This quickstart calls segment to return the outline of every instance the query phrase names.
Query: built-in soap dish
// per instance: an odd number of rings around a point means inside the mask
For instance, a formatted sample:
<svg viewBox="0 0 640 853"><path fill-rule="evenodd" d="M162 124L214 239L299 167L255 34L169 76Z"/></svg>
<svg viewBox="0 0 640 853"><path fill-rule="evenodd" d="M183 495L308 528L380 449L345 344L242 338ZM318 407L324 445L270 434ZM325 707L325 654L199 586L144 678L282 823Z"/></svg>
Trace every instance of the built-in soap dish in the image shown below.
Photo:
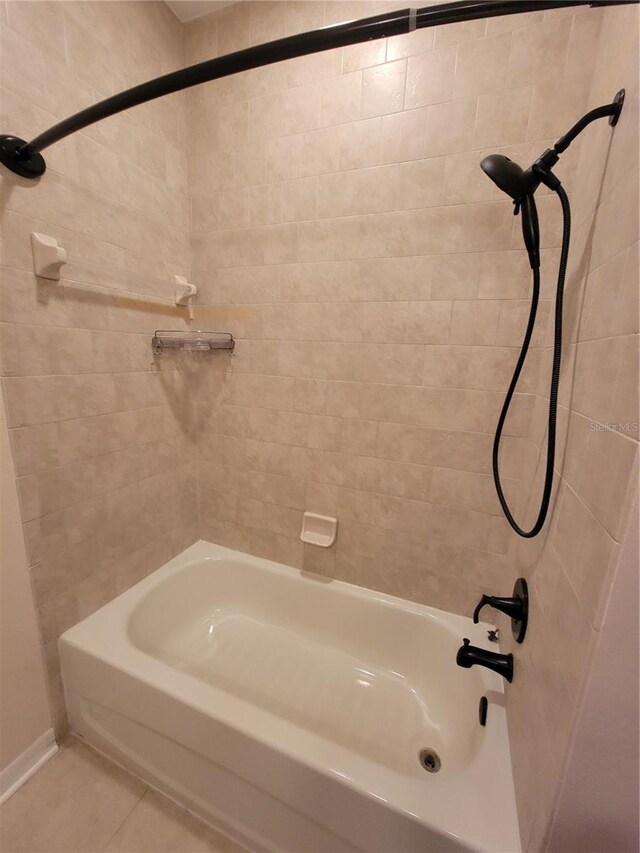
<svg viewBox="0 0 640 853"><path fill-rule="evenodd" d="M321 547L327 548L331 546L335 543L337 536L337 530L338 522L337 518L322 515L310 512L304 512L302 530L300 537L303 542Z"/></svg>

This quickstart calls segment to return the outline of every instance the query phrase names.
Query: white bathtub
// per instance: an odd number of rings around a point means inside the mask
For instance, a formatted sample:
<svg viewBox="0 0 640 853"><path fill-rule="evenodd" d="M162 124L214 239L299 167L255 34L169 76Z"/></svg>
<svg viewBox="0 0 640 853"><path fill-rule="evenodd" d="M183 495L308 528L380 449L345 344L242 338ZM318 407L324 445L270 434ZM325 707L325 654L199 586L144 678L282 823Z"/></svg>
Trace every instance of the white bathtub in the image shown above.
<svg viewBox="0 0 640 853"><path fill-rule="evenodd" d="M455 653L464 635L484 646L487 625L473 626L471 620L336 581L328 582L287 567L204 542L199 542L66 633L59 639L63 677L71 731L255 851L387 851L391 853L474 850L515 852L519 845L501 677L477 667L467 671L456 666ZM427 773L417 759L422 748L435 749L442 762L438 773ZM479 726L478 705L482 694L489 697L487 726Z"/></svg>

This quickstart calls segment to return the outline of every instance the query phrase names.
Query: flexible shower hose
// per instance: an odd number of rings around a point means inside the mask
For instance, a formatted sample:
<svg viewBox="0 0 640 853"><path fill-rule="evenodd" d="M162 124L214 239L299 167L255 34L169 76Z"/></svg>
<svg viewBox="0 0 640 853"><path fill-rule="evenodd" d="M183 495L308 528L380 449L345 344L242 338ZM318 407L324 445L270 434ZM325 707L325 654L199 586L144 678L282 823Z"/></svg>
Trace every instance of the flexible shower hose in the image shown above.
<svg viewBox="0 0 640 853"><path fill-rule="evenodd" d="M545 523L551 496L555 457L556 439L557 402L561 363L563 299L570 241L571 219L569 199L563 187L559 185L555 190L561 202L563 214L563 230L561 254L558 275L555 308L553 358L549 399L546 468L545 479L539 513L533 526L528 532L518 525L508 505L501 485L498 460L502 433L516 387L527 356L534 328L540 293L540 271L538 267L533 270L533 289L530 312L521 349L499 418L494 439L492 464L494 481L501 506L509 523L516 533L524 538L533 538L539 533Z"/></svg>

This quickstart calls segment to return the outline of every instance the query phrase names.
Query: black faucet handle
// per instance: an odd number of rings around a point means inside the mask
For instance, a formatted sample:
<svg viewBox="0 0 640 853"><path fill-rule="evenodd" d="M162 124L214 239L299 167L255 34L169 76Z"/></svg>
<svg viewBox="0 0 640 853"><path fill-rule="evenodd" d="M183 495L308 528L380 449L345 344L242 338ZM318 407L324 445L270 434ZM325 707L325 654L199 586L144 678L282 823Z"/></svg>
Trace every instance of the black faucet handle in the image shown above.
<svg viewBox="0 0 640 853"><path fill-rule="evenodd" d="M521 619L522 603L519 598L511 597L488 596L483 594L482 598L474 611L473 618L474 623L478 623L481 609L487 605L504 613L513 619Z"/></svg>
<svg viewBox="0 0 640 853"><path fill-rule="evenodd" d="M492 605L492 597L483 594L481 599L474 611L473 616L473 620L474 624L478 624L480 612L483 607L488 604Z"/></svg>
<svg viewBox="0 0 640 853"><path fill-rule="evenodd" d="M503 597L483 595L473 614L473 622L477 625L482 608L487 605L505 614L511 619L513 636L518 643L522 642L526 632L528 617L528 592L525 578L519 578L515 583L513 597Z"/></svg>

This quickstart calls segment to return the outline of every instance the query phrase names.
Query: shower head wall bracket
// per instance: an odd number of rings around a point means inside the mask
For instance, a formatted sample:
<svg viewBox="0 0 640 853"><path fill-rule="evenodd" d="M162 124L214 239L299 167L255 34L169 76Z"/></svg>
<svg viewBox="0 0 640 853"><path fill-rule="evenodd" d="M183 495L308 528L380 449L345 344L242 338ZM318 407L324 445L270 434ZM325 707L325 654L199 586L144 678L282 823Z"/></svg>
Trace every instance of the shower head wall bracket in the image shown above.
<svg viewBox="0 0 640 853"><path fill-rule="evenodd" d="M1 134L0 139L0 161L6 168L24 178L35 179L43 175L46 170L46 163L41 153L21 153L29 144L24 140L16 136Z"/></svg>
<svg viewBox="0 0 640 853"><path fill-rule="evenodd" d="M562 154L574 140L589 124L598 119L608 117L610 126L616 126L623 108L625 96L625 90L621 89L616 93L611 103L595 108L587 113L573 125L567 133L557 141L553 147L557 154Z"/></svg>
<svg viewBox="0 0 640 853"><path fill-rule="evenodd" d="M609 118L609 124L612 126L616 126L622 110L625 98L625 89L620 89L616 94L613 102L617 108L615 112L613 112Z"/></svg>

